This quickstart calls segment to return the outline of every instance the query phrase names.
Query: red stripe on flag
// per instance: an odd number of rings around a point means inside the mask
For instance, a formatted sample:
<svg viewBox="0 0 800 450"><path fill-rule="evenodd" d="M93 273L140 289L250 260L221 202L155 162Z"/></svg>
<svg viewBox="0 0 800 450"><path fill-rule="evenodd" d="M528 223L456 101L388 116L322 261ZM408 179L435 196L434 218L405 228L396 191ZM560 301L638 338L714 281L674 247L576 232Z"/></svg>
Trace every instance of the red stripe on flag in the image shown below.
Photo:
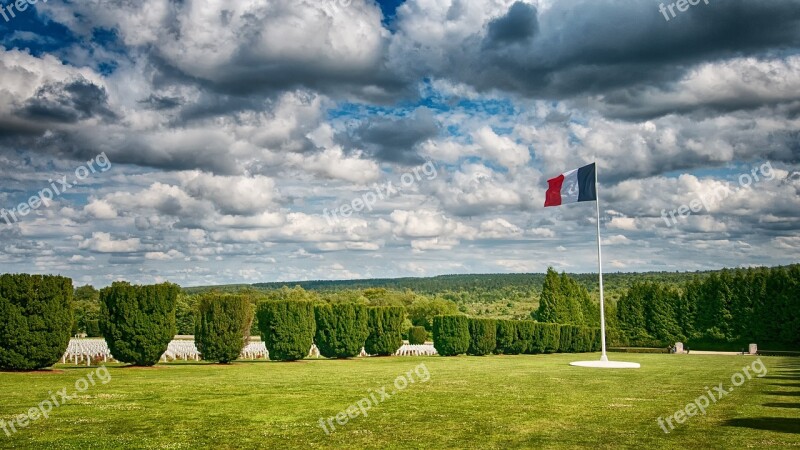
<svg viewBox="0 0 800 450"><path fill-rule="evenodd" d="M561 190L563 182L565 178L563 174L549 180L548 181L549 188L546 193L545 207L553 206L557 206L561 205L562 201L561 196Z"/></svg>

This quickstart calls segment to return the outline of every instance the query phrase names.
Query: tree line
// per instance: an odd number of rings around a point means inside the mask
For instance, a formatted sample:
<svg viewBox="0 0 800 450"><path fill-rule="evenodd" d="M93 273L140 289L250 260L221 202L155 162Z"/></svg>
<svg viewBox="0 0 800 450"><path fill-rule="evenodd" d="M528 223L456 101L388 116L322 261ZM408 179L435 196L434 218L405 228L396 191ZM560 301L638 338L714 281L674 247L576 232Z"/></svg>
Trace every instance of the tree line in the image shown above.
<svg viewBox="0 0 800 450"><path fill-rule="evenodd" d="M759 347L775 350L800 348L800 264L784 267L723 270L703 278L696 278L676 287L654 282L638 282L633 284L617 303L612 320L619 333L615 338L622 344L641 346L657 346L679 341L687 342L694 346L726 346L731 349L739 349L750 343L758 343Z"/></svg>
<svg viewBox="0 0 800 450"><path fill-rule="evenodd" d="M402 329L406 309L395 306L371 306L354 303L321 304L299 299L277 299L258 303L255 313L253 302L247 293L234 294L210 292L203 294L197 308L194 332L197 348L204 360L228 363L238 358L250 338L250 330L254 315L258 317L260 334L273 360L296 360L307 356L312 344L316 344L322 356L333 358L346 358L357 356L363 347L372 355L384 356L394 354L402 344ZM49 367L58 361L67 349L73 324L73 287L70 278L48 275L7 274L0 276L0 369L31 370ZM150 285L135 285L125 282L116 282L100 291L99 330L116 360L141 366L150 366L156 364L176 334L176 309L179 286L169 283Z"/></svg>
<svg viewBox="0 0 800 450"><path fill-rule="evenodd" d="M104 336L115 356L139 364L155 363L175 334L195 334L200 351L224 363L237 357L249 335L273 336L270 323L276 316L263 309L275 304L311 304L314 328L302 334L327 346L324 355L345 355L379 341L388 349L404 337L417 344L436 332L436 316L464 316L464 306L442 297L378 287L324 291L307 290L300 286L262 290L247 286L230 293L223 290L186 291L173 284L142 286L120 283L98 290L86 285L73 289L71 280L64 277L20 274L0 276L0 367L34 368L47 366L60 357L70 335L82 330L91 336ZM696 348L740 349L752 341L769 350L797 349L800 345L800 264L784 267L741 269L704 273L679 281L671 276L663 280L647 275L620 291L618 301L610 297L605 304L609 346L665 346L680 340ZM554 323L583 329L596 327L599 322L598 298L578 278L549 269L541 278L537 306L528 313L531 320L510 320L524 335L532 324ZM364 322L369 330L389 328L391 333L364 337ZM502 337L511 325L500 320L494 333ZM487 327L471 321L474 333L486 334ZM336 331L341 324L356 324L345 333ZM220 339L211 343L202 340L208 334ZM140 333L150 336L145 346ZM131 329L134 323L146 331ZM518 342L531 340L523 336Z"/></svg>

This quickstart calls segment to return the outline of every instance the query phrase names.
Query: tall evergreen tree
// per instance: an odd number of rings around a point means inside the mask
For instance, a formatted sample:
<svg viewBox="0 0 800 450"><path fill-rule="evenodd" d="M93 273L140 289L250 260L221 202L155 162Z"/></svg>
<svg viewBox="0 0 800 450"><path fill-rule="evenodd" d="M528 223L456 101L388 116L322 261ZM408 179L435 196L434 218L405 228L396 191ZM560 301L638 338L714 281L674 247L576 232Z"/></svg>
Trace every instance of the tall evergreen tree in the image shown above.
<svg viewBox="0 0 800 450"><path fill-rule="evenodd" d="M646 315L646 328L649 334L654 337L657 342L662 345L669 344L679 340L685 340L678 322L676 308L679 304L680 293L672 289L656 283L645 283L644 288L646 295L644 300Z"/></svg>
<svg viewBox="0 0 800 450"><path fill-rule="evenodd" d="M238 295L209 293L203 295L198 306L195 333L195 343L204 360L215 361L226 364L237 359L250 338L250 328L254 317L253 305L248 295Z"/></svg>
<svg viewBox="0 0 800 450"><path fill-rule="evenodd" d="M582 325L585 323L584 316L584 311L586 308L586 303L590 301L588 293L584 287L580 286L565 273L560 274L561 297L563 300L565 307L564 315L559 318L558 322L562 324L567 324Z"/></svg>
<svg viewBox="0 0 800 450"><path fill-rule="evenodd" d="M269 300L259 304L257 311L258 323L262 338L268 351L270 360L285 361L292 361L302 359L308 354L314 341L316 326L313 303L307 301L287 300Z"/></svg>
<svg viewBox="0 0 800 450"><path fill-rule="evenodd" d="M109 287L103 288L100 292L102 318L100 324L101 331L114 358L119 361L142 366L151 366L157 363L176 333L175 313L177 296L180 289L177 285L166 283L155 285L132 285L126 282L115 282Z"/></svg>
<svg viewBox="0 0 800 450"><path fill-rule="evenodd" d="M566 311L561 286L561 280L557 273L552 267L548 267L543 286L536 315L536 319L541 322L558 323L560 319L564 316Z"/></svg>
<svg viewBox="0 0 800 450"><path fill-rule="evenodd" d="M358 356L369 335L367 307L363 305L341 303L329 305L317 305L315 309L316 329L315 342L322 356L330 358L346 358ZM399 337L399 325L397 331Z"/></svg>
<svg viewBox="0 0 800 450"><path fill-rule="evenodd" d="M381 307L372 307L368 308L368 328L369 334L364 345L365 350L369 355L388 356L393 354L403 345L402 336L402 328L405 315L405 308L401 306L385 306Z"/></svg>
<svg viewBox="0 0 800 450"><path fill-rule="evenodd" d="M73 293L72 280L62 276L16 274L5 274L0 277L0 369L30 370L48 367L56 363L66 350L70 337L73 321Z"/></svg>
<svg viewBox="0 0 800 450"><path fill-rule="evenodd" d="M650 340L653 338L647 333L646 324L646 319L644 303L644 289L642 284L638 283L634 283L621 298L617 305L617 313L620 329L631 346L638 342Z"/></svg>

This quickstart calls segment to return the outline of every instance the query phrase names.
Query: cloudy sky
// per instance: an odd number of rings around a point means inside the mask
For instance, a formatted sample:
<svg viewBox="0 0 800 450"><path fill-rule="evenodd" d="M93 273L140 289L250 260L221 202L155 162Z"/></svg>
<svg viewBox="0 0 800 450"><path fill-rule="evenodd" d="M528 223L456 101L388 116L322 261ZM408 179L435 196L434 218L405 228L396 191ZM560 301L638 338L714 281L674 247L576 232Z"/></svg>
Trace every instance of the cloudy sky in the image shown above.
<svg viewBox="0 0 800 450"><path fill-rule="evenodd" d="M671 15L659 11L659 1L603 0L183 0L51 1L0 15L0 208L0 272L59 273L100 287L118 279L149 283L166 279L186 286L222 283L435 275L449 273L542 272L550 265L571 272L596 271L594 203L543 209L548 177L598 161L606 271L685 270L794 263L800 255L800 0L710 0ZM668 225L664 215L694 201L695 212Z"/></svg>

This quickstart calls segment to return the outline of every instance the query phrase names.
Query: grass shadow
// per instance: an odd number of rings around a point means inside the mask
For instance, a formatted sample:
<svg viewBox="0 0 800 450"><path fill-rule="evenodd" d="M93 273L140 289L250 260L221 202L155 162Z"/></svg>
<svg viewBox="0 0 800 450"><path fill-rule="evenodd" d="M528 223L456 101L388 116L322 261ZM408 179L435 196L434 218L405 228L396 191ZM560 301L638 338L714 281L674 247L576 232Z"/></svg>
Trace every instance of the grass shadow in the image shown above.
<svg viewBox="0 0 800 450"><path fill-rule="evenodd" d="M758 417L760 418L744 418L727 420L723 426L737 427L780 432L785 433L800 434L800 418Z"/></svg>
<svg viewBox="0 0 800 450"><path fill-rule="evenodd" d="M784 408L800 408L800 403L782 403L774 402L772 403L766 403L761 406L763 406L767 407Z"/></svg>
<svg viewBox="0 0 800 450"><path fill-rule="evenodd" d="M766 392L764 393L768 395L785 396L793 396L800 397L800 392L787 392L775 391L769 391L771 392Z"/></svg>
<svg viewBox="0 0 800 450"><path fill-rule="evenodd" d="M800 388L800 383L770 383L771 386L775 386L791 388Z"/></svg>
<svg viewBox="0 0 800 450"><path fill-rule="evenodd" d="M773 380L778 380L795 381L800 380L800 376L794 376L774 375L769 375L762 378Z"/></svg>

